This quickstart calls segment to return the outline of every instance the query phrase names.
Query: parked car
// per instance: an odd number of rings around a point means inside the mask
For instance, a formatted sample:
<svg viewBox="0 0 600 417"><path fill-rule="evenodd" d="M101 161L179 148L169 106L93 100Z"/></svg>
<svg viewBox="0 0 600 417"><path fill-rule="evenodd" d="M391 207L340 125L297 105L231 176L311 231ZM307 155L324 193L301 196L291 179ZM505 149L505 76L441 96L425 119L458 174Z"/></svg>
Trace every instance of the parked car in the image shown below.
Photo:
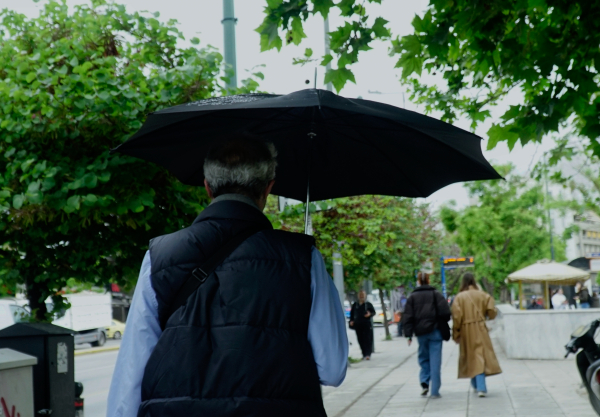
<svg viewBox="0 0 600 417"><path fill-rule="evenodd" d="M114 319L113 318L111 326L107 327L106 329L108 338L112 338L117 340L122 338L123 335L125 330L125 323L122 322Z"/></svg>
<svg viewBox="0 0 600 417"><path fill-rule="evenodd" d="M2 329L25 320L30 316L30 313L23 307L19 305L15 299L9 298L0 299L0 329Z"/></svg>
<svg viewBox="0 0 600 417"><path fill-rule="evenodd" d="M351 307L351 303L347 300L345 300L344 303L344 307L345 315L346 319L350 320Z"/></svg>
<svg viewBox="0 0 600 417"><path fill-rule="evenodd" d="M384 325L383 312L381 308L381 305L374 305L375 310L376 314L373 318L373 324L376 325ZM392 313L390 308L391 307L386 304L387 314L388 323L392 323L393 319Z"/></svg>

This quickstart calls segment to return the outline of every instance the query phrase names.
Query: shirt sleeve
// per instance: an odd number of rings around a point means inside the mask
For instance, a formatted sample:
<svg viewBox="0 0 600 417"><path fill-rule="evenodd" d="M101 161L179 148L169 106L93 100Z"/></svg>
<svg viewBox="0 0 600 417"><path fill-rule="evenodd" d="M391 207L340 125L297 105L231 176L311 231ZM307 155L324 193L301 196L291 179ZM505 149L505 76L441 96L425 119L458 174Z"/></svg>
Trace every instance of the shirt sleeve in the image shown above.
<svg viewBox="0 0 600 417"><path fill-rule="evenodd" d="M150 252L147 251L143 261L127 320L126 330L123 336L113 375L107 403L107 417L136 417L141 403L141 384L146 364L162 333L158 318L158 305L155 293L151 285L151 265Z"/></svg>
<svg viewBox="0 0 600 417"><path fill-rule="evenodd" d="M314 246L312 250L311 286L312 305L309 320L308 339L313 351L321 384L337 387L344 381L346 375L348 356L348 342L346 328L346 322L337 289L327 271L321 254Z"/></svg>

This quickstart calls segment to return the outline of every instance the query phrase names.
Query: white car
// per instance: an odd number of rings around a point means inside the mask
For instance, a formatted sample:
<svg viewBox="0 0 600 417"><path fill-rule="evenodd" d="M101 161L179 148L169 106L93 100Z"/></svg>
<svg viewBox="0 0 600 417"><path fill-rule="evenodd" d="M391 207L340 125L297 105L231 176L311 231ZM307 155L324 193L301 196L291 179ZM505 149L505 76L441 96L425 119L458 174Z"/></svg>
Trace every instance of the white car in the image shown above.
<svg viewBox="0 0 600 417"><path fill-rule="evenodd" d="M14 324L22 321L26 321L30 315L29 311L23 307L19 305L15 299L9 298L0 299L0 329L8 327Z"/></svg>

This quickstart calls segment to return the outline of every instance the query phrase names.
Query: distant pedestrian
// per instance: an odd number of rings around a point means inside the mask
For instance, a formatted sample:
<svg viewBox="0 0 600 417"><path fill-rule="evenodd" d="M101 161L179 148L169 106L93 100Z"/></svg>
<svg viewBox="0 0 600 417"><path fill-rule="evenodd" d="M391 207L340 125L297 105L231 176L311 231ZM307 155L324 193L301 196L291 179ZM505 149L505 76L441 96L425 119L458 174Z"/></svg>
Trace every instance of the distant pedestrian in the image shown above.
<svg viewBox="0 0 600 417"><path fill-rule="evenodd" d="M579 308L584 309L589 309L590 307L590 302L591 296L590 298L589 290L581 282L577 282L577 283L575 287L576 296L579 301Z"/></svg>
<svg viewBox="0 0 600 417"><path fill-rule="evenodd" d="M502 371L496 358L485 321L486 317L493 320L497 314L493 297L478 289L474 276L470 273L464 273L459 294L455 298L452 308L453 326L453 339L460 347L458 378L470 378L473 389L477 391L479 397L485 397L487 393L485 377L501 373Z"/></svg>
<svg viewBox="0 0 600 417"><path fill-rule="evenodd" d="M362 352L363 360L369 360L373 350L373 334L371 317L375 315L375 310L372 304L366 300L366 293L364 290L359 292L358 296L359 300L352 305L350 316L350 327L355 330L360 348Z"/></svg>
<svg viewBox="0 0 600 417"><path fill-rule="evenodd" d="M392 301L394 312L398 320L397 327L397 333L398 337L403 336L402 316L404 312L407 300L404 286L400 286L392 292Z"/></svg>
<svg viewBox="0 0 600 417"><path fill-rule="evenodd" d="M440 398L442 348L443 338L440 329L441 325L447 326L451 313L447 302L443 295L430 285L429 274L419 272L417 280L418 286L408 299L404 311L404 331L410 347L412 340L412 336L416 334L419 345L418 356L420 368L420 381L422 389L421 395L426 396L431 389L431 398Z"/></svg>
<svg viewBox="0 0 600 417"><path fill-rule="evenodd" d="M564 310L568 308L568 301L565 295L564 294L563 289L559 287L555 292L551 299L551 302L554 310Z"/></svg>

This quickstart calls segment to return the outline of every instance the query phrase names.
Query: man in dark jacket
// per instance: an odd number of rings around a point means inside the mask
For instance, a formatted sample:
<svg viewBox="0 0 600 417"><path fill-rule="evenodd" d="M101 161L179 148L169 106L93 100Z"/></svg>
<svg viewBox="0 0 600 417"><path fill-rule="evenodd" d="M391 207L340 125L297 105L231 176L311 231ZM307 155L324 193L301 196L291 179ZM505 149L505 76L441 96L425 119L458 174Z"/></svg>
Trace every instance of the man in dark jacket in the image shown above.
<svg viewBox="0 0 600 417"><path fill-rule="evenodd" d="M212 203L202 212L190 227L153 239L142 265L114 373L108 400L108 417L225 416L321 416L325 416L319 384L339 386L345 377L348 353L345 320L336 289L312 237L273 229L263 211L275 178L276 152L274 146L244 135L223 142L210 152L204 163L205 186ZM254 232L236 248L174 312L170 309L180 289L195 270L234 237L250 232Z"/></svg>
<svg viewBox="0 0 600 417"><path fill-rule="evenodd" d="M420 380L423 396L427 395L431 386L431 398L440 398L439 390L441 386L441 360L443 339L438 328L438 322L446 322L450 320L451 314L448 304L441 293L429 284L429 275L420 271L418 275L418 286L408 299L404 311L403 324L405 335L408 339L409 347L411 344L413 335L417 336L419 347Z"/></svg>

